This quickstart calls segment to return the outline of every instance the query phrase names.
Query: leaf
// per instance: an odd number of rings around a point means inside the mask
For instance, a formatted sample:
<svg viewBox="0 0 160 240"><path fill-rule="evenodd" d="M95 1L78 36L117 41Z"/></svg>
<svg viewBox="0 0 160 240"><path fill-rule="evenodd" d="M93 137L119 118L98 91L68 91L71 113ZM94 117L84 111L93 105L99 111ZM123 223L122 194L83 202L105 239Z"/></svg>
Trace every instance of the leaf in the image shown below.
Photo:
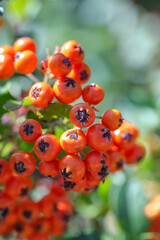
<svg viewBox="0 0 160 240"><path fill-rule="evenodd" d="M21 105L26 106L30 106L31 104L30 99L29 101L29 96L25 97L23 100L23 104Z"/></svg>
<svg viewBox="0 0 160 240"><path fill-rule="evenodd" d="M18 109L22 106L22 102L20 101L14 100L10 100L6 102L3 106L4 109L8 111L14 111Z"/></svg>
<svg viewBox="0 0 160 240"><path fill-rule="evenodd" d="M54 119L56 119L60 117L65 118L63 117L69 118L69 114L72 107L71 105L70 107L70 105L58 102L59 103L50 103L49 106L40 112L41 116L40 114L40 119L48 121L50 121Z"/></svg>

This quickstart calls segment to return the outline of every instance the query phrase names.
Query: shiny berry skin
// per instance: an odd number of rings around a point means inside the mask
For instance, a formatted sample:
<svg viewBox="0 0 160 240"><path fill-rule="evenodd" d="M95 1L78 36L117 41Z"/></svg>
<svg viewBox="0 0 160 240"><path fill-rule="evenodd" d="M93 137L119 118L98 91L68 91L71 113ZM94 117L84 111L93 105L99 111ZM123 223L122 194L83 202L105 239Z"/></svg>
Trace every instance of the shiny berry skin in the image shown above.
<svg viewBox="0 0 160 240"><path fill-rule="evenodd" d="M83 178L83 177L85 173L85 164L82 158L81 158L77 155L73 154L69 154L65 156L59 161L59 169L61 177L65 180L77 181Z"/></svg>
<svg viewBox="0 0 160 240"><path fill-rule="evenodd" d="M34 52L33 52L29 50L26 50L22 52L18 52L16 55L15 60L15 68L18 73L23 74L27 74L31 73L35 70L38 63L38 59Z"/></svg>
<svg viewBox="0 0 160 240"><path fill-rule="evenodd" d="M52 161L57 158L58 155L60 154L61 148L59 140L55 135L51 134L47 134L43 135L37 139L34 145L34 151L36 155L39 159L47 162Z"/></svg>
<svg viewBox="0 0 160 240"><path fill-rule="evenodd" d="M30 178L28 177L26 177L14 175L7 181L6 186L6 190L9 196L15 199L19 198L23 198L27 196L32 187L32 182Z"/></svg>
<svg viewBox="0 0 160 240"><path fill-rule="evenodd" d="M74 79L80 83L82 85L88 82L90 77L91 73L90 69L88 65L84 63L80 63L72 66L72 70L69 74L68 76Z"/></svg>
<svg viewBox="0 0 160 240"><path fill-rule="evenodd" d="M94 122L95 118L95 113L91 106L86 103L79 103L75 105L74 105L71 110L70 113L70 119L72 123L73 124L77 127L81 128L85 128L89 126Z"/></svg>
<svg viewBox="0 0 160 240"><path fill-rule="evenodd" d="M85 103L86 102L90 104L96 105L100 103L103 100L104 96L104 91L101 87L96 84L92 83L92 84L85 87L82 91L82 97Z"/></svg>
<svg viewBox="0 0 160 240"><path fill-rule="evenodd" d="M115 172L121 170L125 169L124 168L125 163L126 159L125 155L117 148L119 147L113 146L109 149L109 151L108 152L110 160L110 172Z"/></svg>
<svg viewBox="0 0 160 240"><path fill-rule="evenodd" d="M13 47L15 52L22 52L26 50L29 50L35 53L36 51L36 44L34 40L28 37L23 37L18 39L14 42L14 43Z"/></svg>
<svg viewBox="0 0 160 240"><path fill-rule="evenodd" d="M66 230L67 226L67 222L62 218L58 216L54 217L52 217L51 220L51 234L53 234L53 236L57 238L63 235Z"/></svg>
<svg viewBox="0 0 160 240"><path fill-rule="evenodd" d="M24 121L21 125L19 129L19 134L22 139L27 142L35 142L37 138L41 136L42 134L42 128L39 122L33 119L28 119Z"/></svg>
<svg viewBox="0 0 160 240"><path fill-rule="evenodd" d="M7 160L1 159L0 160L0 184L6 183L8 181L11 176L12 172L12 170L10 166L9 162L5 161Z"/></svg>
<svg viewBox="0 0 160 240"><path fill-rule="evenodd" d="M68 153L77 153L81 151L85 148L86 144L86 139L85 135L82 130L78 129L70 129L66 131L61 135L60 142L60 144L64 151L66 151Z"/></svg>
<svg viewBox="0 0 160 240"><path fill-rule="evenodd" d="M37 219L39 215L39 208L38 203L35 202L29 199L28 200L21 202L19 206L18 207L18 215L20 220L26 223L28 223L35 222Z"/></svg>
<svg viewBox="0 0 160 240"><path fill-rule="evenodd" d="M84 52L81 46L78 42L73 40L70 40L66 42L62 45L61 49L61 53L62 53L71 60L72 64L77 64L82 62L84 58Z"/></svg>
<svg viewBox="0 0 160 240"><path fill-rule="evenodd" d="M86 155L85 159L86 169L89 171L94 172L98 172L100 171L102 167L104 167L106 164L109 165L109 157L107 153L103 153L98 151L92 151L87 154Z"/></svg>
<svg viewBox="0 0 160 240"><path fill-rule="evenodd" d="M1 54L0 57L0 79L6 79L12 77L15 71L13 60L11 56L7 54Z"/></svg>
<svg viewBox="0 0 160 240"><path fill-rule="evenodd" d="M102 124L107 128L112 131L115 131L116 130L122 125L123 121L121 113L116 109L111 109L107 111L103 114L102 120Z"/></svg>
<svg viewBox="0 0 160 240"><path fill-rule="evenodd" d="M44 161L40 161L38 168L40 173L45 176L54 178L55 177L59 176L59 168L58 166L59 160L57 159L54 160L49 162Z"/></svg>
<svg viewBox="0 0 160 240"><path fill-rule="evenodd" d="M86 184L83 190L87 191L96 187L97 187L101 180L101 179L96 178L94 174L95 173L89 172L91 171L86 171L85 178L86 176Z"/></svg>
<svg viewBox="0 0 160 240"><path fill-rule="evenodd" d="M6 54L7 54L11 56L14 62L14 57L15 53L13 47L9 45L2 45L4 46L0 46L0 54L3 54L1 55Z"/></svg>
<svg viewBox="0 0 160 240"><path fill-rule="evenodd" d="M27 176L31 175L34 171L36 167L36 161L34 157L30 152L24 151L18 151L14 153L11 156L9 161L10 165L15 173L18 175L23 176Z"/></svg>
<svg viewBox="0 0 160 240"><path fill-rule="evenodd" d="M135 143L135 141L138 135L138 130L134 124L126 123L122 125L119 129L115 130L113 135L114 141L115 144L120 148L125 150L129 150L129 149L133 148L133 147Z"/></svg>
<svg viewBox="0 0 160 240"><path fill-rule="evenodd" d="M72 69L72 64L70 59L62 54L63 53L57 53L53 55L49 58L48 66L52 74L56 77L63 77L69 74L69 73Z"/></svg>
<svg viewBox="0 0 160 240"><path fill-rule="evenodd" d="M69 104L75 101L80 98L81 94L82 91L81 86L78 82L70 78L66 77L62 77L57 80L56 81L53 86L54 94L55 92L55 97L61 102Z"/></svg>
<svg viewBox="0 0 160 240"><path fill-rule="evenodd" d="M112 136L109 129L105 128L105 126L101 124L95 124L88 128L86 135L87 139L87 141L88 145L95 150L100 151L106 151L111 147L113 142L112 140Z"/></svg>
<svg viewBox="0 0 160 240"><path fill-rule="evenodd" d="M54 96L54 93L52 88L49 84L42 82L38 82L34 84L31 88L29 92L29 98L32 105L39 108L44 108L48 106L48 105L52 100Z"/></svg>
<svg viewBox="0 0 160 240"><path fill-rule="evenodd" d="M133 147L134 148L132 148L129 150L125 152L126 160L126 164L135 164L140 162L141 160L142 159L143 159L146 153L146 151L143 145L136 143L135 143Z"/></svg>

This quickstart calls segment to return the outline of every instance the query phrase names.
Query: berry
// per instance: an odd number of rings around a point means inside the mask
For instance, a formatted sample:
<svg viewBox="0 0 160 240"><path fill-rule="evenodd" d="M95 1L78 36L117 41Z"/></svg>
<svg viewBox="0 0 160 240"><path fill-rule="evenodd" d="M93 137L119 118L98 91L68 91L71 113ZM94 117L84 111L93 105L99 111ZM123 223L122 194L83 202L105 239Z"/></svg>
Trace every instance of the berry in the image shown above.
<svg viewBox="0 0 160 240"><path fill-rule="evenodd" d="M27 74L32 73L35 69L38 63L38 59L36 55L34 54L35 53L29 50L26 50L22 52L18 52L16 55L15 62L15 67L16 71L22 74Z"/></svg>
<svg viewBox="0 0 160 240"><path fill-rule="evenodd" d="M73 40L70 40L66 42L62 45L61 49L61 53L62 53L66 56L71 60L72 64L77 64L82 62L84 58L84 52L81 46L78 42Z"/></svg>
<svg viewBox="0 0 160 240"><path fill-rule="evenodd" d="M14 42L14 43L13 47L15 52L22 52L28 50L29 50L35 53L36 51L36 44L34 40L28 37L23 37L18 39Z"/></svg>
<svg viewBox="0 0 160 240"><path fill-rule="evenodd" d="M117 110L115 109L111 109L107 111L106 111L103 116L102 119L102 124L109 129L109 130L114 131L120 127L122 125L123 121L121 113Z"/></svg>
<svg viewBox="0 0 160 240"><path fill-rule="evenodd" d="M59 176L59 169L58 164L59 160L57 159L54 160L49 162L44 161L40 161L38 168L40 173L45 176L54 178L55 177Z"/></svg>
<svg viewBox="0 0 160 240"><path fill-rule="evenodd" d="M27 196L32 187L32 182L30 178L29 177L15 176L17 175L13 176L12 176L6 184L6 190L9 196L10 196L15 199L19 197L22 198Z"/></svg>
<svg viewBox="0 0 160 240"><path fill-rule="evenodd" d="M55 135L51 134L46 134L44 135L43 135L37 139L34 145L34 151L37 157L41 160L48 162L48 161L52 161L60 154L61 148L59 140Z"/></svg>
<svg viewBox="0 0 160 240"><path fill-rule="evenodd" d="M90 106L86 103L81 103L74 105L71 110L70 113L70 119L73 124L77 127L81 128L85 128L89 126L94 122L95 118L95 113L91 106Z"/></svg>
<svg viewBox="0 0 160 240"><path fill-rule="evenodd" d="M66 131L61 135L60 142L60 144L64 151L68 152L69 153L77 153L81 151L85 148L86 144L86 139L85 135L82 130L78 129L70 129Z"/></svg>
<svg viewBox="0 0 160 240"><path fill-rule="evenodd" d="M125 163L126 159L125 155L120 151L119 151L118 147L114 146L112 146L109 150L108 152L110 160L110 172L115 172L121 170L125 169L124 168Z"/></svg>
<svg viewBox="0 0 160 240"><path fill-rule="evenodd" d="M135 143L133 147L134 148L132 148L129 150L125 152L126 160L126 164L135 164L140 162L143 158L145 155L146 151L143 145Z"/></svg>
<svg viewBox="0 0 160 240"><path fill-rule="evenodd" d="M65 180L77 181L81 179L82 179L85 173L85 164L82 158L81 158L77 155L73 154L69 154L65 156L59 161L59 169L61 177Z"/></svg>
<svg viewBox="0 0 160 240"><path fill-rule="evenodd" d="M100 103L103 100L104 96L104 90L96 84L93 83L93 84L87 86L83 89L82 93L82 97L84 101L90 104L96 105Z"/></svg>
<svg viewBox="0 0 160 240"><path fill-rule="evenodd" d="M61 102L66 103L68 104L73 102L77 100L81 96L82 88L81 90L81 85L76 81L70 78L67 77L63 77L57 80L56 81L53 86L54 94L55 92L55 97Z"/></svg>
<svg viewBox="0 0 160 240"><path fill-rule="evenodd" d="M28 119L24 121L21 125L19 129L19 134L22 139L27 142L35 142L36 139L42 135L42 128L40 124L40 123L35 120L32 119Z"/></svg>
<svg viewBox="0 0 160 240"><path fill-rule="evenodd" d="M31 88L29 92L29 98L32 105L36 107L44 108L48 106L48 105L52 100L54 96L54 94L53 90L49 84L42 82L37 82L39 83L35 83Z"/></svg>
<svg viewBox="0 0 160 240"><path fill-rule="evenodd" d="M71 62L69 58L64 56L62 53L57 53L53 55L49 58L48 66L52 74L56 77L62 77L68 75L68 73L72 70L72 66Z"/></svg>
<svg viewBox="0 0 160 240"><path fill-rule="evenodd" d="M88 65L84 63L78 63L80 64L73 65L72 70L69 74L68 76L74 79L80 83L82 85L88 82L90 77L91 73L90 69Z"/></svg>
<svg viewBox="0 0 160 240"><path fill-rule="evenodd" d="M17 175L26 176L27 176L31 175L34 171L36 167L36 161L33 155L30 153L26 151L18 151L14 153L13 153L10 158L9 162L14 171Z"/></svg>
<svg viewBox="0 0 160 240"><path fill-rule="evenodd" d="M0 46L0 54L3 54L1 55L6 54L7 54L11 56L11 57L14 62L14 54L15 56L14 48L12 46L8 45L2 45L4 46Z"/></svg>
<svg viewBox="0 0 160 240"><path fill-rule="evenodd" d="M86 135L88 144L88 145L95 150L100 151L107 151L112 145L112 136L109 129L105 128L105 126L101 124L95 124L88 128Z"/></svg>
<svg viewBox="0 0 160 240"><path fill-rule="evenodd" d="M36 233L47 234L49 233L51 225L50 223L50 219L46 217L41 217L40 219L39 217L34 225L34 228Z"/></svg>
<svg viewBox="0 0 160 240"><path fill-rule="evenodd" d="M1 54L0 57L0 79L6 79L12 77L15 71L13 60L11 56L7 54Z"/></svg>
<svg viewBox="0 0 160 240"><path fill-rule="evenodd" d="M31 200L27 200L23 202L21 202L21 203L18 207L18 216L20 220L26 223L31 223L36 221L38 217L39 213L39 208L38 204Z"/></svg>
<svg viewBox="0 0 160 240"><path fill-rule="evenodd" d="M7 192L3 191L1 191L0 194L0 222L5 220L9 214L9 213L11 210L13 206L13 202L12 199L8 196Z"/></svg>
<svg viewBox="0 0 160 240"><path fill-rule="evenodd" d="M18 239L28 239L33 233L33 227L31 223L27 223L19 220L15 225L14 228L15 231Z"/></svg>
<svg viewBox="0 0 160 240"><path fill-rule="evenodd" d="M0 184L6 183L9 179L11 177L12 171L12 170L9 163L5 160L4 159L0 159Z"/></svg>

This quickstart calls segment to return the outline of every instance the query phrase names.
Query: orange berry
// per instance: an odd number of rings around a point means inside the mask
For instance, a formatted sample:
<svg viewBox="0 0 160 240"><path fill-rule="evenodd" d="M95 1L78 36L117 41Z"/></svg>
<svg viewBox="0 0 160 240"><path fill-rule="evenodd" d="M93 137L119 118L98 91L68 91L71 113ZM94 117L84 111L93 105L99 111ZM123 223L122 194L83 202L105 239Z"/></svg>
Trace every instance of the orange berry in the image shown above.
<svg viewBox="0 0 160 240"><path fill-rule="evenodd" d="M22 52L26 50L29 50L35 53L36 51L36 44L34 40L28 37L24 37L17 39L14 43L13 47L16 53L17 52Z"/></svg>

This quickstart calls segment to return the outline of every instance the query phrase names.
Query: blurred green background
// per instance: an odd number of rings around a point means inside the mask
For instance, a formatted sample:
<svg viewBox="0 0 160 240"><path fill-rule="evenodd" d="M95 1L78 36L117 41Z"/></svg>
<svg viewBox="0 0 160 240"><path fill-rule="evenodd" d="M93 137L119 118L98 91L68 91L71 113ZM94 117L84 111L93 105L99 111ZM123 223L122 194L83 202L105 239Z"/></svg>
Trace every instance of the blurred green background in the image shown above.
<svg viewBox="0 0 160 240"><path fill-rule="evenodd" d="M0 2L0 6L4 7L3 23L0 29L0 45L11 44L19 37L24 36L30 36L37 42L39 62L46 56L46 47L53 51L57 45L60 46L66 41L72 39L76 40L81 43L85 52L85 62L90 66L92 74L89 83L95 82L105 89L105 100L99 105L100 113L111 108L118 108L122 113L124 118L136 124L140 130L140 140L145 146L147 150L147 154L144 160L137 166L126 168L124 172L120 172L109 176L105 183L101 184L97 192L86 195L77 193L72 194L75 206L75 214L69 226L68 233L61 239L88 240L140 240L147 239L148 222L143 213L143 207L151 198L160 192L160 98L160 0L137 0L133 1L129 0L11 0ZM23 91L29 90L32 82L23 76L17 74L12 79L0 82L0 100L1 106L8 100L13 97L18 98ZM1 136L0 149L1 156L8 158L10 152L17 148L8 141L8 136L14 138L14 133L8 132L7 126L3 126L1 121L1 128L0 132ZM1 107L0 112L0 117L6 111ZM39 73L35 72L36 76L40 78ZM27 146L23 145L22 150Z"/></svg>

